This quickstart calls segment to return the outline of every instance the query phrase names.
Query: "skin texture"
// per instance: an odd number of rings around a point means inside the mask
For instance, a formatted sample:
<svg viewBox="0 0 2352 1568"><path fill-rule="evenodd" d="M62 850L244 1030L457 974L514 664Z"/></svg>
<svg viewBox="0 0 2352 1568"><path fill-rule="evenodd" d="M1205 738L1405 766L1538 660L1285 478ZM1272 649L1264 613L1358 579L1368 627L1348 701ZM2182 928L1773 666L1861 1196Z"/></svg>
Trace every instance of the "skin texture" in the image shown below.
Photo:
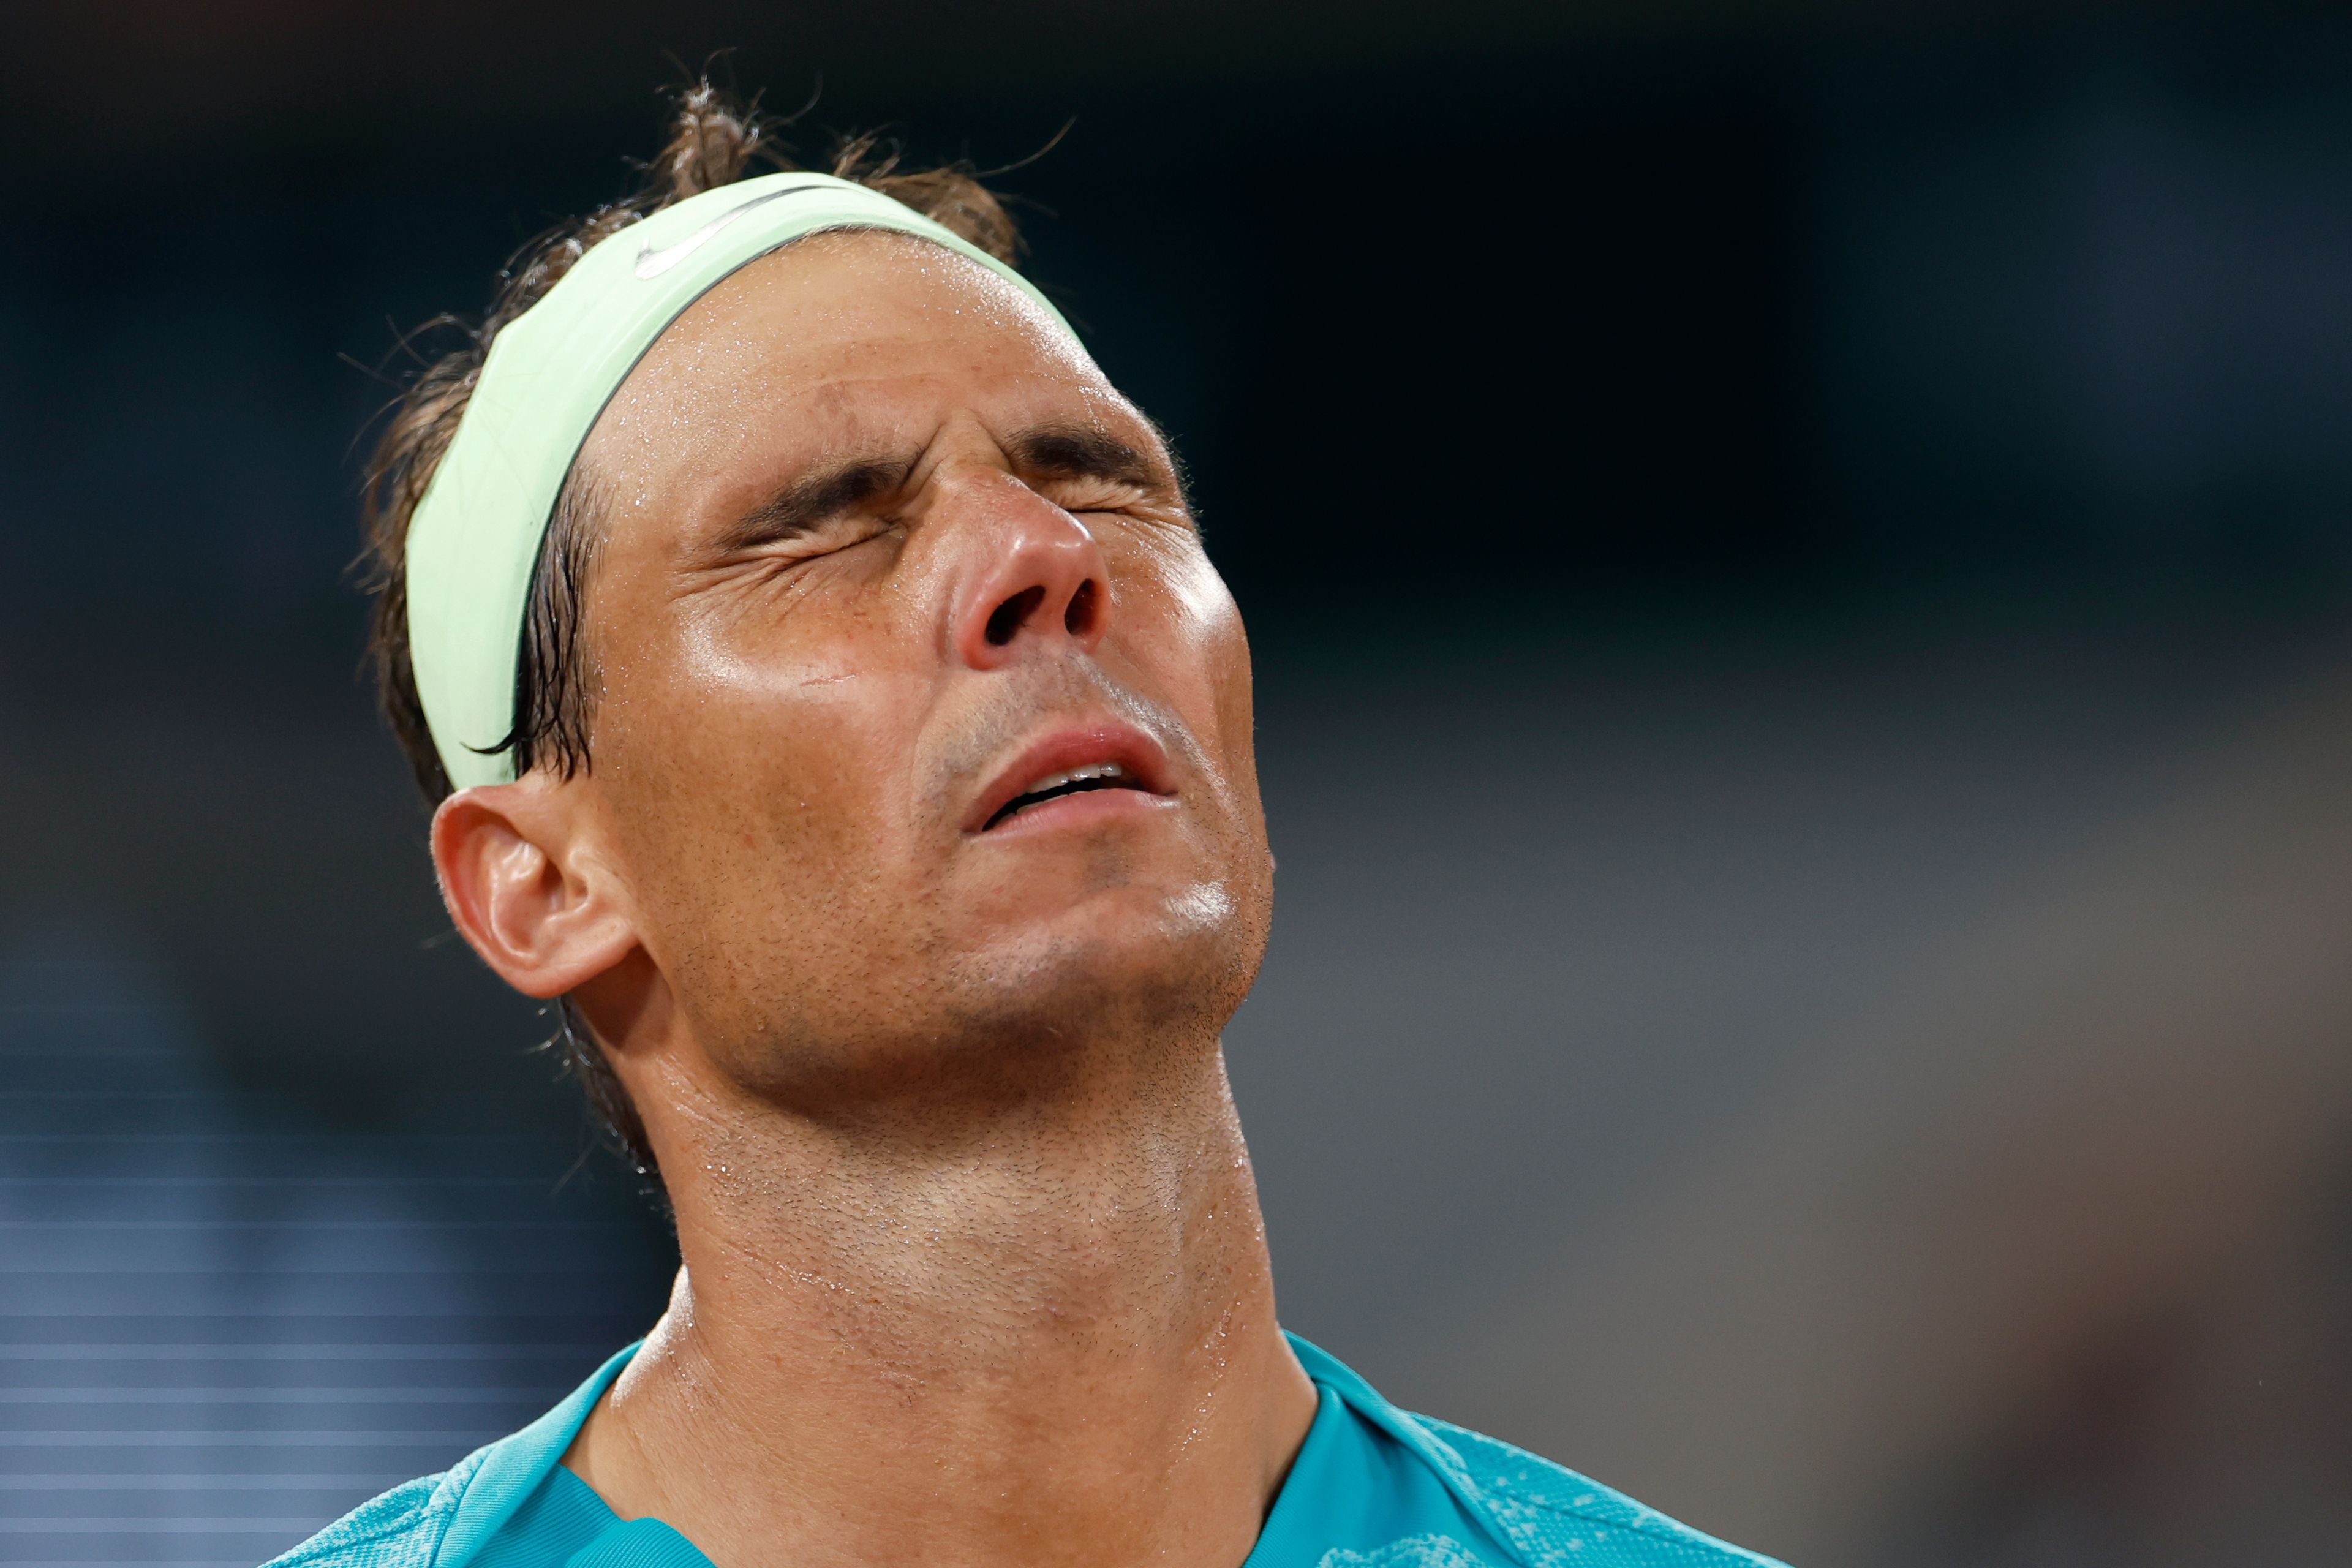
<svg viewBox="0 0 2352 1568"><path fill-rule="evenodd" d="M1277 1331L1261 1216L1217 1037L1254 978L1265 942L1273 878L1254 768L1248 650L1234 604L1202 552L1163 442L1066 332L984 269L906 237L865 232L805 239L742 270L698 302L656 343L595 426L581 461L608 521L589 587L586 631L597 670L590 770L459 792L435 817L435 862L458 929L505 980L535 997L572 994L642 1113L675 1206L683 1263L668 1312L564 1459L624 1517L659 1516L727 1568L770 1563L1240 1563L1311 1421L1316 1394ZM1060 763L1116 751L1154 786L1069 796L982 831L993 803L1037 774L1042 741Z"/></svg>

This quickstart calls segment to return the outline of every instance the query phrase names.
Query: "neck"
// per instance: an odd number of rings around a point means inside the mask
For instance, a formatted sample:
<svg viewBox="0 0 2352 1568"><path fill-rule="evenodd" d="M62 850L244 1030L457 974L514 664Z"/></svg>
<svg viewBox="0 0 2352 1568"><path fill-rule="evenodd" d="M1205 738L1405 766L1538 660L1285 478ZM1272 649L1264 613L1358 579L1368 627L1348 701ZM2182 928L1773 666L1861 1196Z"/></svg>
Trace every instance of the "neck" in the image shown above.
<svg viewBox="0 0 2352 1568"><path fill-rule="evenodd" d="M666 1053L656 1082L632 1085L638 1105L664 1107L655 1134L677 1215L682 1266L669 1310L564 1459L624 1517L661 1517L725 1568L790 1559L797 1563L1240 1563L1311 1420L1316 1395L1279 1333L1255 1189L1219 1051L1213 1038L1100 1054L1127 1068L1062 1070L1055 1093L946 1106L929 1094L879 1110L796 1112L730 1084L691 1051Z"/></svg>

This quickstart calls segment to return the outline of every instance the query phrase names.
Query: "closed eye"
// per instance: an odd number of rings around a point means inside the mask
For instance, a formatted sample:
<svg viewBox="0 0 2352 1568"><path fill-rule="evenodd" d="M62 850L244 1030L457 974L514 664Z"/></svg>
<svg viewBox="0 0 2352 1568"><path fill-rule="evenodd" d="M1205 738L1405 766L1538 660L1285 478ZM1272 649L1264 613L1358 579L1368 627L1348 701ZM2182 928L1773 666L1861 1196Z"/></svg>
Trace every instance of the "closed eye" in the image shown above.
<svg viewBox="0 0 2352 1568"><path fill-rule="evenodd" d="M847 550L889 531L898 524L891 517L868 513L846 513L828 518L773 537L747 542L726 558L734 562L757 562L788 565Z"/></svg>
<svg viewBox="0 0 2352 1568"><path fill-rule="evenodd" d="M1135 487L1066 481L1046 481L1033 486L1043 497L1066 511L1078 514L1133 511L1148 499L1146 492Z"/></svg>
<svg viewBox="0 0 2352 1568"><path fill-rule="evenodd" d="M1006 443L1020 475L1043 496L1071 512L1119 512L1184 519L1188 514L1179 480L1163 455L1156 455L1098 430L1076 426L1050 426L1025 432Z"/></svg>
<svg viewBox="0 0 2352 1568"><path fill-rule="evenodd" d="M877 531L874 510L903 489L913 466L912 460L862 458L825 466L798 479L739 518L711 542L712 554L723 559L825 536L846 527L851 532L850 543ZM842 544L819 542L809 553L820 553Z"/></svg>

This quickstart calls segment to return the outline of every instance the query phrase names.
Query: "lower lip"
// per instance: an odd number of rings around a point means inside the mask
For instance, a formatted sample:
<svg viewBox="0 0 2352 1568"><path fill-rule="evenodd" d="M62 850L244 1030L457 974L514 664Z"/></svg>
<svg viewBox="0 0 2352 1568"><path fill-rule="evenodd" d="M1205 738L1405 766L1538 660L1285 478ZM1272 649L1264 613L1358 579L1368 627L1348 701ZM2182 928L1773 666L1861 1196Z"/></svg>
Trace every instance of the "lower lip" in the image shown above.
<svg viewBox="0 0 2352 1568"><path fill-rule="evenodd" d="M980 835L992 839L1088 827L1130 819L1174 807L1174 799L1129 788L1107 788L1061 795L1024 809Z"/></svg>

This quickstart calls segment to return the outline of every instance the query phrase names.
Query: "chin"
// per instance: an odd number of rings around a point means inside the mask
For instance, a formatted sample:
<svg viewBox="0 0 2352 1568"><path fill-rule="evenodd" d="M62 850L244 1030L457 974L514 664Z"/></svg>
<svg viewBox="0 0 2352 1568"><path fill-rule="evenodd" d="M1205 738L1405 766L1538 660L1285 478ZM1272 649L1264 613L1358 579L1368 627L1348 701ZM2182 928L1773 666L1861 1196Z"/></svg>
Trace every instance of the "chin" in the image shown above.
<svg viewBox="0 0 2352 1568"><path fill-rule="evenodd" d="M1223 884L1208 880L1171 891L1121 888L1118 896L1084 899L961 962L950 984L966 1019L990 1018L997 1028L1047 1038L1086 1037L1139 1028L1201 1027L1213 1037L1244 997L1263 956L1265 930Z"/></svg>
<svg viewBox="0 0 2352 1568"><path fill-rule="evenodd" d="M948 1095L1025 1102L1106 1071L1123 1075L1150 1061L1170 1068L1214 1051L1218 1036L1248 991L1265 950L1270 899L1265 879L1167 879L1149 887L1133 879L1088 890L1032 889L1026 900L994 899L958 919L921 922L919 941L847 942L833 954L863 960L819 984L803 970L781 987L746 997L718 1053L725 1071L753 1090L814 1112ZM719 964L709 977L719 984L760 965ZM944 900L934 898L911 906L934 914ZM905 926L877 937L911 935Z"/></svg>
<svg viewBox="0 0 2352 1568"><path fill-rule="evenodd" d="M1212 955L1252 940L1252 927L1232 889L1221 880L1202 880L1171 887L1130 884L1101 889L1033 916L1009 931L1002 951L1030 952L1050 963L1066 961L1142 978L1168 965L1196 972Z"/></svg>

